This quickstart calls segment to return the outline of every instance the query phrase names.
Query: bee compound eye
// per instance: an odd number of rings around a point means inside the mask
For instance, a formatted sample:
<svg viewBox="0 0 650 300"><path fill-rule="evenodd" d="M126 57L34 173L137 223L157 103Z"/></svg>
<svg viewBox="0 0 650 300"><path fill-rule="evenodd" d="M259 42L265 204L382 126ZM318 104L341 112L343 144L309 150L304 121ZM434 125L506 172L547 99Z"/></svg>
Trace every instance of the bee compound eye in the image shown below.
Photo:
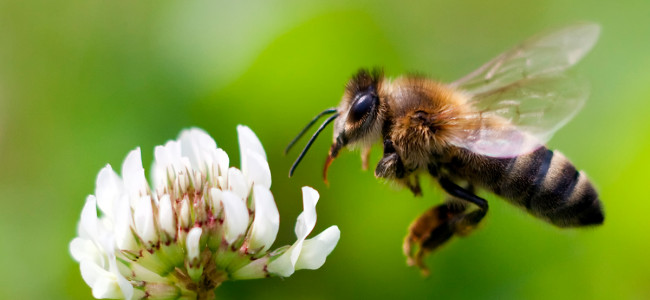
<svg viewBox="0 0 650 300"><path fill-rule="evenodd" d="M358 97L356 101L352 105L350 112L350 117L353 121L357 121L361 120L364 116L370 112L378 101L377 96L370 93L364 93Z"/></svg>

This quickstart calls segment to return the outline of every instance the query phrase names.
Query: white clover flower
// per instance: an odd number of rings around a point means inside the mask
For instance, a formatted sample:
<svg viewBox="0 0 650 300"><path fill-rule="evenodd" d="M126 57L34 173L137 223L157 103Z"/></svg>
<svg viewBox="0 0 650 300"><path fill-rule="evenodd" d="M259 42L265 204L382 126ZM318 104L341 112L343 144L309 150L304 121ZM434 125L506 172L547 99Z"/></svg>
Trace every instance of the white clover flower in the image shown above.
<svg viewBox="0 0 650 300"><path fill-rule="evenodd" d="M138 148L130 152L123 163L121 177L108 165L100 171L97 180L95 194L88 197L82 211L77 236L70 244L70 253L79 262L82 278L91 287L94 298L157 299L214 299L214 289L227 280L251 279L272 276L289 276L298 269L319 269L338 242L341 231L333 225L312 239L306 239L316 224L315 207L319 197L318 192L309 187L302 187L304 212L298 218L295 229L297 241L292 245L268 252L275 239L279 228L279 214L270 188L271 175L264 150L256 135L246 126L237 126L241 156L241 170L230 166L228 156L206 132L196 128L183 131L177 140L156 147L153 168L153 190L147 183Z"/></svg>

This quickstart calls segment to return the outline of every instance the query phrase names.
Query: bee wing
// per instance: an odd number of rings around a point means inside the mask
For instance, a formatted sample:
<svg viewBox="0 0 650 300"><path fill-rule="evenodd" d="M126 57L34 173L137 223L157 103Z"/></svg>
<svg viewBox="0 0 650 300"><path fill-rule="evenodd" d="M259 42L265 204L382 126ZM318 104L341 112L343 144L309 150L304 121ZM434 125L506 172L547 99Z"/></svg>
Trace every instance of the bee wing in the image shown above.
<svg viewBox="0 0 650 300"><path fill-rule="evenodd" d="M453 144L481 154L496 157L512 157L532 151L548 141L556 131L564 125L580 110L588 96L589 90L587 83L564 74L566 70L578 62L594 45L598 37L600 29L596 23L580 23L528 39L521 44L497 57L470 74L451 84L454 87L465 92L469 97L468 101L473 110L462 118L472 126L466 126L462 134L451 140Z"/></svg>
<svg viewBox="0 0 650 300"><path fill-rule="evenodd" d="M453 86L473 94L479 94L509 86L523 79L551 75L563 72L575 64L593 47L597 40L600 32L600 25L593 23L578 23L532 37L515 47L503 53L471 73L451 84Z"/></svg>
<svg viewBox="0 0 650 300"><path fill-rule="evenodd" d="M473 110L462 116L462 124L466 124L462 133L451 140L453 144L470 150L477 153L495 157L512 157L530 152L540 147L549 140L556 131L567 123L580 109L584 104L589 94L589 87L586 81L562 74L553 76L523 79L517 82L516 86L506 87L472 96L470 100Z"/></svg>

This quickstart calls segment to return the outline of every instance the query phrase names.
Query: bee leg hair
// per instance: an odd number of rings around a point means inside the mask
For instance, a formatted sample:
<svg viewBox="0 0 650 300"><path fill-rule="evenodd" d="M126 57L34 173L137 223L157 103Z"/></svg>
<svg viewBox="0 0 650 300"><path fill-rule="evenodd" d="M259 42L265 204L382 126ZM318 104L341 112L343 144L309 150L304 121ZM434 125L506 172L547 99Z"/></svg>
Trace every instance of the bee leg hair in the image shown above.
<svg viewBox="0 0 650 300"><path fill-rule="evenodd" d="M445 203L440 205L432 207L419 216L409 227L409 232L404 241L403 246L404 253L407 257L407 263L412 266L417 266L421 271L424 276L428 275L429 271L422 259L429 253L437 249L449 240L454 234L454 225L453 221L457 216L465 211L465 207L459 206L452 203Z"/></svg>

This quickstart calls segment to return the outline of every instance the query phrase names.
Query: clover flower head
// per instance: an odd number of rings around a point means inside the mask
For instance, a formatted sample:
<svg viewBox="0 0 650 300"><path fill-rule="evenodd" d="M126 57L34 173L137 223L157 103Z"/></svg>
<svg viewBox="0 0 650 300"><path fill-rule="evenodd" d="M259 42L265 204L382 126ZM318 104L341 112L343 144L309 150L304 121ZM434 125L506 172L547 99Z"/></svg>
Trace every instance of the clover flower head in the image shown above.
<svg viewBox="0 0 650 300"><path fill-rule="evenodd" d="M130 152L123 163L120 177L109 164L101 170L97 178L95 194L87 197L78 226L78 236L70 242L70 253L79 262L82 278L91 287L94 298L155 299L212 299L216 288L224 281L261 278L272 276L288 277L297 269L319 269L339 241L340 232L337 226L331 226L313 238L306 239L316 224L315 206L319 198L318 192L309 187L302 187L304 212L299 215L295 228L297 240L294 244L269 251L276 237L279 227L279 215L271 190L271 174L264 149L253 131L244 126L237 126L242 168L229 167L229 157L204 130L194 128L182 131L177 139L155 148L155 159L152 169L153 188L147 183L139 148Z"/></svg>

